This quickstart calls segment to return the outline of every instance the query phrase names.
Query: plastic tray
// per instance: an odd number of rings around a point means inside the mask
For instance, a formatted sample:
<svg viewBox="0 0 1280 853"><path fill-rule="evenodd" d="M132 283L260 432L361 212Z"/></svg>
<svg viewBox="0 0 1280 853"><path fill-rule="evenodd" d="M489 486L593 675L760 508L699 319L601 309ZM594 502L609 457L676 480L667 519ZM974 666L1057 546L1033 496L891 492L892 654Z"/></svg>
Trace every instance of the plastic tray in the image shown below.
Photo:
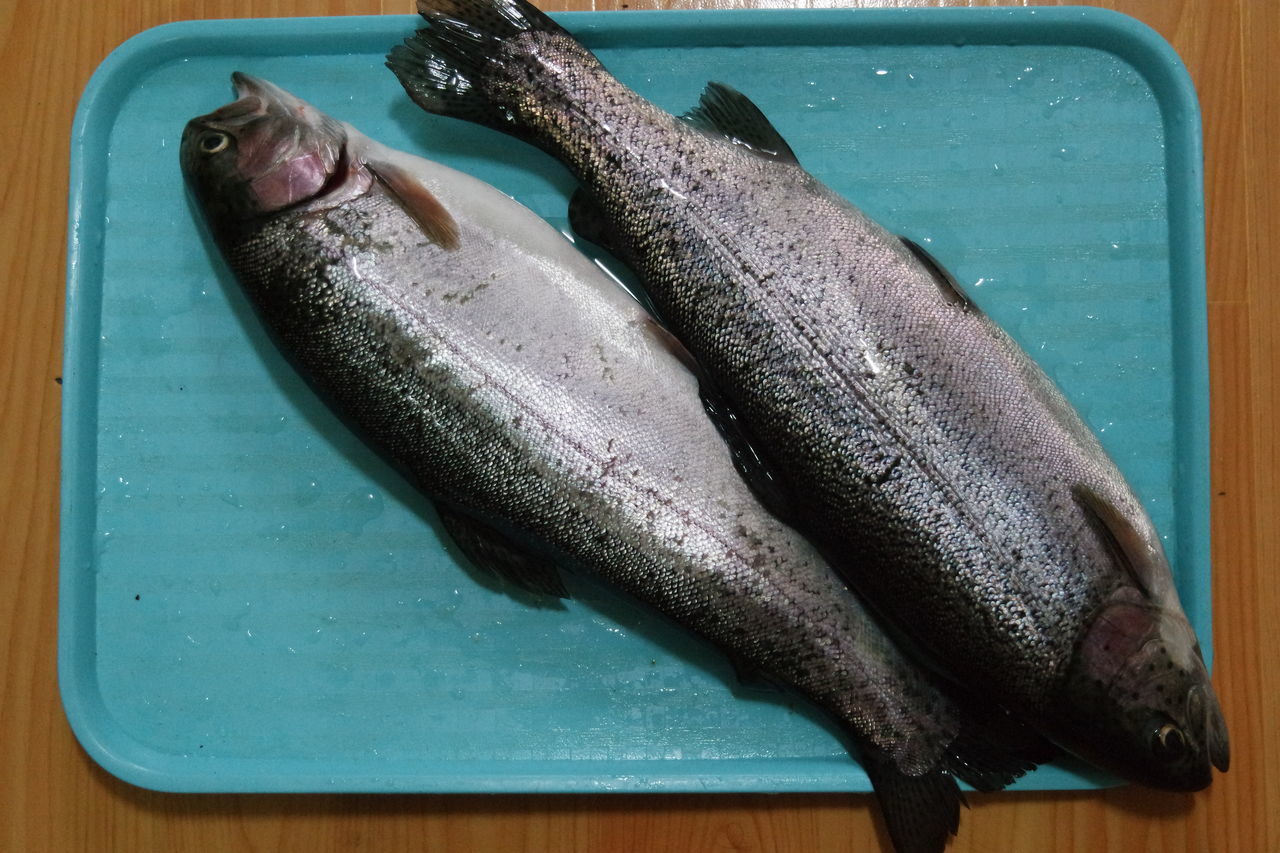
<svg viewBox="0 0 1280 853"><path fill-rule="evenodd" d="M277 354L197 224L180 179L176 148L186 119L228 102L233 69L268 78L383 141L476 173L563 226L571 180L550 158L494 132L419 112L382 65L384 52L416 27L412 16L177 23L143 33L110 54L88 85L76 117L72 150L64 400L59 665L64 708L85 749L113 774L148 788L193 791L865 791L869 784L831 727L801 704L736 686L728 663L678 630L586 579L570 579L575 599L561 608L529 606L476 577L443 542L428 506L321 406ZM1082 9L583 13L559 16L625 81L673 112L691 107L707 79L723 80L755 98L813 172L887 225L927 246L1057 379L1118 460L1164 533L1188 614L1210 652L1206 353L1200 136L1196 97L1176 54L1148 28L1118 14ZM1095 787L1109 780L1066 764L1038 770L1020 788Z"/></svg>

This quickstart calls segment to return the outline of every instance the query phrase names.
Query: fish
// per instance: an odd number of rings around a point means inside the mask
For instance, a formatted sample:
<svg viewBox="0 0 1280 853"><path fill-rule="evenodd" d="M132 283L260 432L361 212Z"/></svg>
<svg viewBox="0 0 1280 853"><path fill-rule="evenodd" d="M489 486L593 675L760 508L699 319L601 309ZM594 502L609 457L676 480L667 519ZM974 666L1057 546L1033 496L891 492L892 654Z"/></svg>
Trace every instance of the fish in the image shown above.
<svg viewBox="0 0 1280 853"><path fill-rule="evenodd" d="M235 73L236 100L187 123L180 146L181 171L217 247L280 349L330 407L432 502L446 531L471 561L522 590L550 597L568 596L561 570L588 572L722 651L739 671L804 697L834 720L872 780L896 849L908 853L940 850L957 825L961 797L956 777L983 791L1002 787L1032 766L1040 739L1019 723L953 698L903 653L809 543L763 507L737 472L731 450L707 415L688 355L634 298L547 223L501 191L451 168L385 146L267 81Z"/></svg>
<svg viewBox="0 0 1280 853"><path fill-rule="evenodd" d="M1091 431L1049 378L925 250L883 228L804 169L784 138L750 99L725 84L709 83L691 112L676 118L627 88L564 28L523 0L418 0L426 25L389 52L386 62L413 101L429 112L466 119L529 142L560 160L580 183L569 213L577 233L601 244L634 270L657 319L690 350L737 446L743 472L770 509L805 535L923 663L1033 725L1061 748L1125 779L1164 789L1199 790L1230 765L1226 725L1194 632L1182 610L1161 540L1139 500Z"/></svg>

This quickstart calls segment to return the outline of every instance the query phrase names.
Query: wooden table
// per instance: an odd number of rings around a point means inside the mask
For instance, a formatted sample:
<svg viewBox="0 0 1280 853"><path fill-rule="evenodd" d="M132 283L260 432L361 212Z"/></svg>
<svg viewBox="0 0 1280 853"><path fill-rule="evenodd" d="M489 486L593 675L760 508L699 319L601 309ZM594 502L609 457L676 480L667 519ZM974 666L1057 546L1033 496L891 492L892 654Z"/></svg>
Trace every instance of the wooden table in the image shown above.
<svg viewBox="0 0 1280 853"><path fill-rule="evenodd" d="M197 18L406 13L411 0L103 0L93 3L2 1L0 5L0 115L6 167L0 175L0 513L0 664L3 674L0 714L0 851L194 850L323 851L418 849L437 851L858 851L878 849L883 840L868 796L815 795L611 796L199 796L154 793L134 788L99 769L78 746L60 709L55 677L60 375L68 148L73 110L90 73L114 46L143 29L174 20ZM1280 3L1275 0L1111 0L1107 5L1146 21L1172 43L1190 68L1202 101L1207 168L1210 344L1212 379L1215 677L1232 733L1233 769L1200 795L1173 795L1128 788L1104 792L972 796L954 851L1280 851L1280 578L1275 427L1278 385L1276 324L1280 299ZM662 0L543 0L546 9L658 7ZM691 0L694 6L778 5L768 0ZM836 0L836 5L939 5L914 1Z"/></svg>

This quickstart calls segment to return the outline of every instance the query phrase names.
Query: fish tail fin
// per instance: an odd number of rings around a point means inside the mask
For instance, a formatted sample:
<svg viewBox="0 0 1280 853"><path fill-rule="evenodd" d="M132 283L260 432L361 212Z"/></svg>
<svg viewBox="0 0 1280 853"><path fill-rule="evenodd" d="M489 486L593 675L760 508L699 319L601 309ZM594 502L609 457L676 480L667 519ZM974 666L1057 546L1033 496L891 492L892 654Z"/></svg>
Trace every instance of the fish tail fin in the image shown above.
<svg viewBox="0 0 1280 853"><path fill-rule="evenodd" d="M896 853L941 853L950 837L956 833L959 823L960 806L965 801L955 780L948 772L937 770L918 776L906 775L884 760L864 759L864 767L875 791L890 839Z"/></svg>
<svg viewBox="0 0 1280 853"><path fill-rule="evenodd" d="M558 36L558 50L580 53L582 59L598 65L594 57L548 16L524 0L418 0L418 10L428 25L389 52L386 63L414 102L428 112L461 118L521 137L529 136L513 101L535 89L535 80L546 79L551 72L538 52L536 39L524 38L527 34Z"/></svg>

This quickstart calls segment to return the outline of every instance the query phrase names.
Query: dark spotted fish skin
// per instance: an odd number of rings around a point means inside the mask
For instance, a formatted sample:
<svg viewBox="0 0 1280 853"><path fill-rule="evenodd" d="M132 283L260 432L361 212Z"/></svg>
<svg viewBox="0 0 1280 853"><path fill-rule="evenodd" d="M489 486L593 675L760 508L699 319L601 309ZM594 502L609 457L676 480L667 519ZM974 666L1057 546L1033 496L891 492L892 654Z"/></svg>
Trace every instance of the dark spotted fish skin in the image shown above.
<svg viewBox="0 0 1280 853"><path fill-rule="evenodd" d="M636 270L658 317L694 354L763 464L754 474L772 508L818 543L832 564L935 665L979 694L1014 710L1071 751L1129 778L1162 788L1197 789L1228 764L1227 732L1194 637L1181 609L1160 540L1140 503L1088 428L1037 366L930 262L807 174L753 105L730 90L712 85L689 121L678 120L628 90L565 31L520 0L419 0L428 27L390 53L388 64L420 107L488 125L533 143L559 158L580 181L588 199L576 212L596 210L607 245Z"/></svg>
<svg viewBox="0 0 1280 853"><path fill-rule="evenodd" d="M269 84L238 75L239 101L190 123L183 142L183 168L225 257L283 351L330 404L436 502L449 530L472 556L542 592L562 593L555 566L570 565L595 573L727 652L739 667L802 694L830 714L848 735L877 787L930 814L910 817L905 850L938 850L958 819L959 796L952 770L979 788L1001 787L1031 765L1001 741L1013 724L967 714L901 653L810 544L761 506L735 469L729 450L703 409L696 380L643 308L538 217L496 190L450 169L386 149ZM296 187L310 179L315 195L298 201Z"/></svg>

